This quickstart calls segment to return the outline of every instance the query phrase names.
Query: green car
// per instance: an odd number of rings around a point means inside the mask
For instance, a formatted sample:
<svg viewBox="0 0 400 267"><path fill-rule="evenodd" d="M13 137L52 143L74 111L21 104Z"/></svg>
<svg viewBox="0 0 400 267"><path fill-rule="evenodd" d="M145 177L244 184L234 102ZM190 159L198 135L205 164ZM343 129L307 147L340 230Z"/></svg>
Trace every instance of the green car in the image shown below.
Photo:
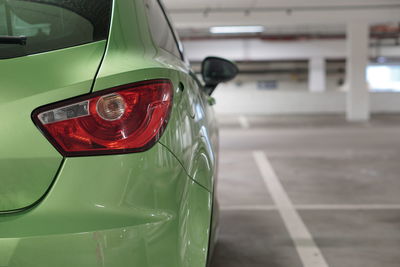
<svg viewBox="0 0 400 267"><path fill-rule="evenodd" d="M230 80L237 74L237 68L233 63L219 58L211 57L204 60L202 68L203 83L197 79L183 53L177 36L171 27L162 5L157 0L0 0L0 267L90 267L94 266L119 267L126 266L149 267L205 267L214 245L218 211L214 187L217 171L218 131L212 108L213 101L210 96L218 83Z"/></svg>

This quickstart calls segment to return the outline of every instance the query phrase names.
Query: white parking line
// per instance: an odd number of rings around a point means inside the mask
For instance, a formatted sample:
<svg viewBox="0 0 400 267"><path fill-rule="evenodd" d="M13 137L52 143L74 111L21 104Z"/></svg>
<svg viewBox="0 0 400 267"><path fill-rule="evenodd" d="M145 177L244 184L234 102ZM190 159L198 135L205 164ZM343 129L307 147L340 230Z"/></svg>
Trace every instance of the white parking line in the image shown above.
<svg viewBox="0 0 400 267"><path fill-rule="evenodd" d="M246 129L250 128L250 124L246 117L242 115L243 116L239 116L238 119L240 126L244 129Z"/></svg>
<svg viewBox="0 0 400 267"><path fill-rule="evenodd" d="M316 204L312 204L310 205L295 205L295 208L298 210L351 210L400 210L400 205L392 204L363 204L357 205L359 204L351 205L340 205L342 204L334 205L328 205L324 204L320 205Z"/></svg>
<svg viewBox="0 0 400 267"><path fill-rule="evenodd" d="M317 246L312 236L298 213L293 205L266 156L262 151L254 151L253 155L267 188L276 206L293 241L304 267L328 267L328 265L320 250Z"/></svg>
<svg viewBox="0 0 400 267"><path fill-rule="evenodd" d="M396 204L349 204L351 205L345 204L303 204L299 205L293 205L294 209L299 210L314 210L318 211L331 210L352 210L356 211L365 210L365 211L372 210L400 210L400 205ZM224 205L220 207L221 210L253 211L257 211L261 210L270 211L278 210L278 207L274 205Z"/></svg>
<svg viewBox="0 0 400 267"><path fill-rule="evenodd" d="M246 211L246 210L251 211L260 211L258 210L270 211L277 210L277 207L273 205L230 205L228 206L220 206L220 210L221 210Z"/></svg>

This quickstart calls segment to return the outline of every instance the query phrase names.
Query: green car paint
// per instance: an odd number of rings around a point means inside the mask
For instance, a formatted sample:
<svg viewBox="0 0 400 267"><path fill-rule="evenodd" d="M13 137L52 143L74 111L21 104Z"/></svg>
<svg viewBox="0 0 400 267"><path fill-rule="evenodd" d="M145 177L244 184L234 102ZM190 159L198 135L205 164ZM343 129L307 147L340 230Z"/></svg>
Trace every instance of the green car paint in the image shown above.
<svg viewBox="0 0 400 267"><path fill-rule="evenodd" d="M127 266L156 267L202 267L206 267L210 241L216 227L217 206L213 196L217 167L217 144L218 134L212 109L208 103L208 95L202 93L187 64L154 44L150 34L143 1L114 0L112 18L108 42L104 41L13 59L0 60L0 70L4 77L0 81L0 113L3 129L0 133L0 166L2 173L0 177L0 249L0 267L93 266L120 267ZM34 125L30 117L32 111L37 107L87 93L129 83L160 78L170 79L174 86L173 108L167 128L159 142L145 152L120 155L63 158ZM3 212L21 209L16 212Z"/></svg>
<svg viewBox="0 0 400 267"><path fill-rule="evenodd" d="M60 165L62 157L37 129L30 118L32 111L39 106L68 98L89 92L91 86L105 49L105 41L31 56L0 60L0 72L3 76L0 80L0 107L1 125L0 138L1 142L0 157L0 168L1 172L0 181L0 211L9 211L24 208L31 205L41 198L52 182Z"/></svg>
<svg viewBox="0 0 400 267"><path fill-rule="evenodd" d="M29 211L1 216L0 229L0 266L30 266L34 267L47 266L205 266L211 203L210 193L189 179L177 161L164 146L158 144L145 153L111 156L76 158L66 159L52 189L41 203Z"/></svg>
<svg viewBox="0 0 400 267"><path fill-rule="evenodd" d="M160 141L173 152L191 177L195 179L199 184L212 191L213 179L213 171L216 165L215 158L217 139L216 123L210 106L207 101L208 96L203 94L190 73L190 68L181 60L162 49L155 47L148 29L141 23L132 24L132 10L136 11L136 20L143 22L147 21L145 7L142 1L115 1L110 37L105 57L94 86L94 92L112 87L116 84L125 84L130 82L163 78L169 79L173 82L175 89L173 114L167 130ZM130 25L129 30L124 25Z"/></svg>

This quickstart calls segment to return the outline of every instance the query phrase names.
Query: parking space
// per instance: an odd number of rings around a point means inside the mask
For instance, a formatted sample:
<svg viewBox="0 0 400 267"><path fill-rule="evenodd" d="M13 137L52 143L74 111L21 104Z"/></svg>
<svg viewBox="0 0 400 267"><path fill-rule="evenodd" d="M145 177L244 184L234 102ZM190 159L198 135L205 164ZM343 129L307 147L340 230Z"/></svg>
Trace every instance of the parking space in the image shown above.
<svg viewBox="0 0 400 267"><path fill-rule="evenodd" d="M400 245L400 197L399 192L400 182L397 178L400 168L398 161L400 154L400 144L397 140L400 132L400 127L394 126L393 122L399 119L395 116L375 116L370 123L348 123L340 116L312 117L303 116L245 117L250 127L244 127L238 118L232 117L220 117L221 133L221 148L220 177L218 188L221 206L221 229L220 240L215 253L212 266L272 266L328 266L333 267L350 266L385 267L398 266ZM255 153L261 153L272 171L265 170L254 157ZM307 254L310 249L321 256ZM287 220L297 215L299 219ZM312 264L315 260L321 264Z"/></svg>
<svg viewBox="0 0 400 267"><path fill-rule="evenodd" d="M221 232L218 245L214 253L212 267L241 267L245 266L258 267L270 266L279 267L284 267L289 266L298 267L302 266L291 239L282 222L278 211L271 211L243 210L237 209L235 210L222 210L221 215Z"/></svg>

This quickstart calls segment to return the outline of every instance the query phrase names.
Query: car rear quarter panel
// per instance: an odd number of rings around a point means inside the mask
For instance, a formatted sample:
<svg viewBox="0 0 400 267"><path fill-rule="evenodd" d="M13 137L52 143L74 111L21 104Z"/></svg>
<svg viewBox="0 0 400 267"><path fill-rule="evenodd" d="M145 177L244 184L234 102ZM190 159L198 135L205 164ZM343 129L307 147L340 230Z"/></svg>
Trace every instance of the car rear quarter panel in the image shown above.
<svg viewBox="0 0 400 267"><path fill-rule="evenodd" d="M209 191L213 191L213 187L217 164L216 159L218 134L212 112L199 87L190 74L190 68L186 63L160 48L155 47L148 28L144 1L126 1L116 0L112 21L111 31L106 53L94 87L94 91L101 90L123 84L152 79L166 78L172 80L174 87L174 106L168 126L160 142L168 148L176 156L191 178Z"/></svg>
<svg viewBox="0 0 400 267"><path fill-rule="evenodd" d="M183 266L205 266L209 228L204 226L210 221L209 211L211 203L210 194L189 178L179 163L164 146L157 144L150 150L144 153L110 156L70 158L66 159L52 189L39 206L25 212L0 216L0 265L9 267L78 266L92 267L97 266L115 267L136 266Z"/></svg>

